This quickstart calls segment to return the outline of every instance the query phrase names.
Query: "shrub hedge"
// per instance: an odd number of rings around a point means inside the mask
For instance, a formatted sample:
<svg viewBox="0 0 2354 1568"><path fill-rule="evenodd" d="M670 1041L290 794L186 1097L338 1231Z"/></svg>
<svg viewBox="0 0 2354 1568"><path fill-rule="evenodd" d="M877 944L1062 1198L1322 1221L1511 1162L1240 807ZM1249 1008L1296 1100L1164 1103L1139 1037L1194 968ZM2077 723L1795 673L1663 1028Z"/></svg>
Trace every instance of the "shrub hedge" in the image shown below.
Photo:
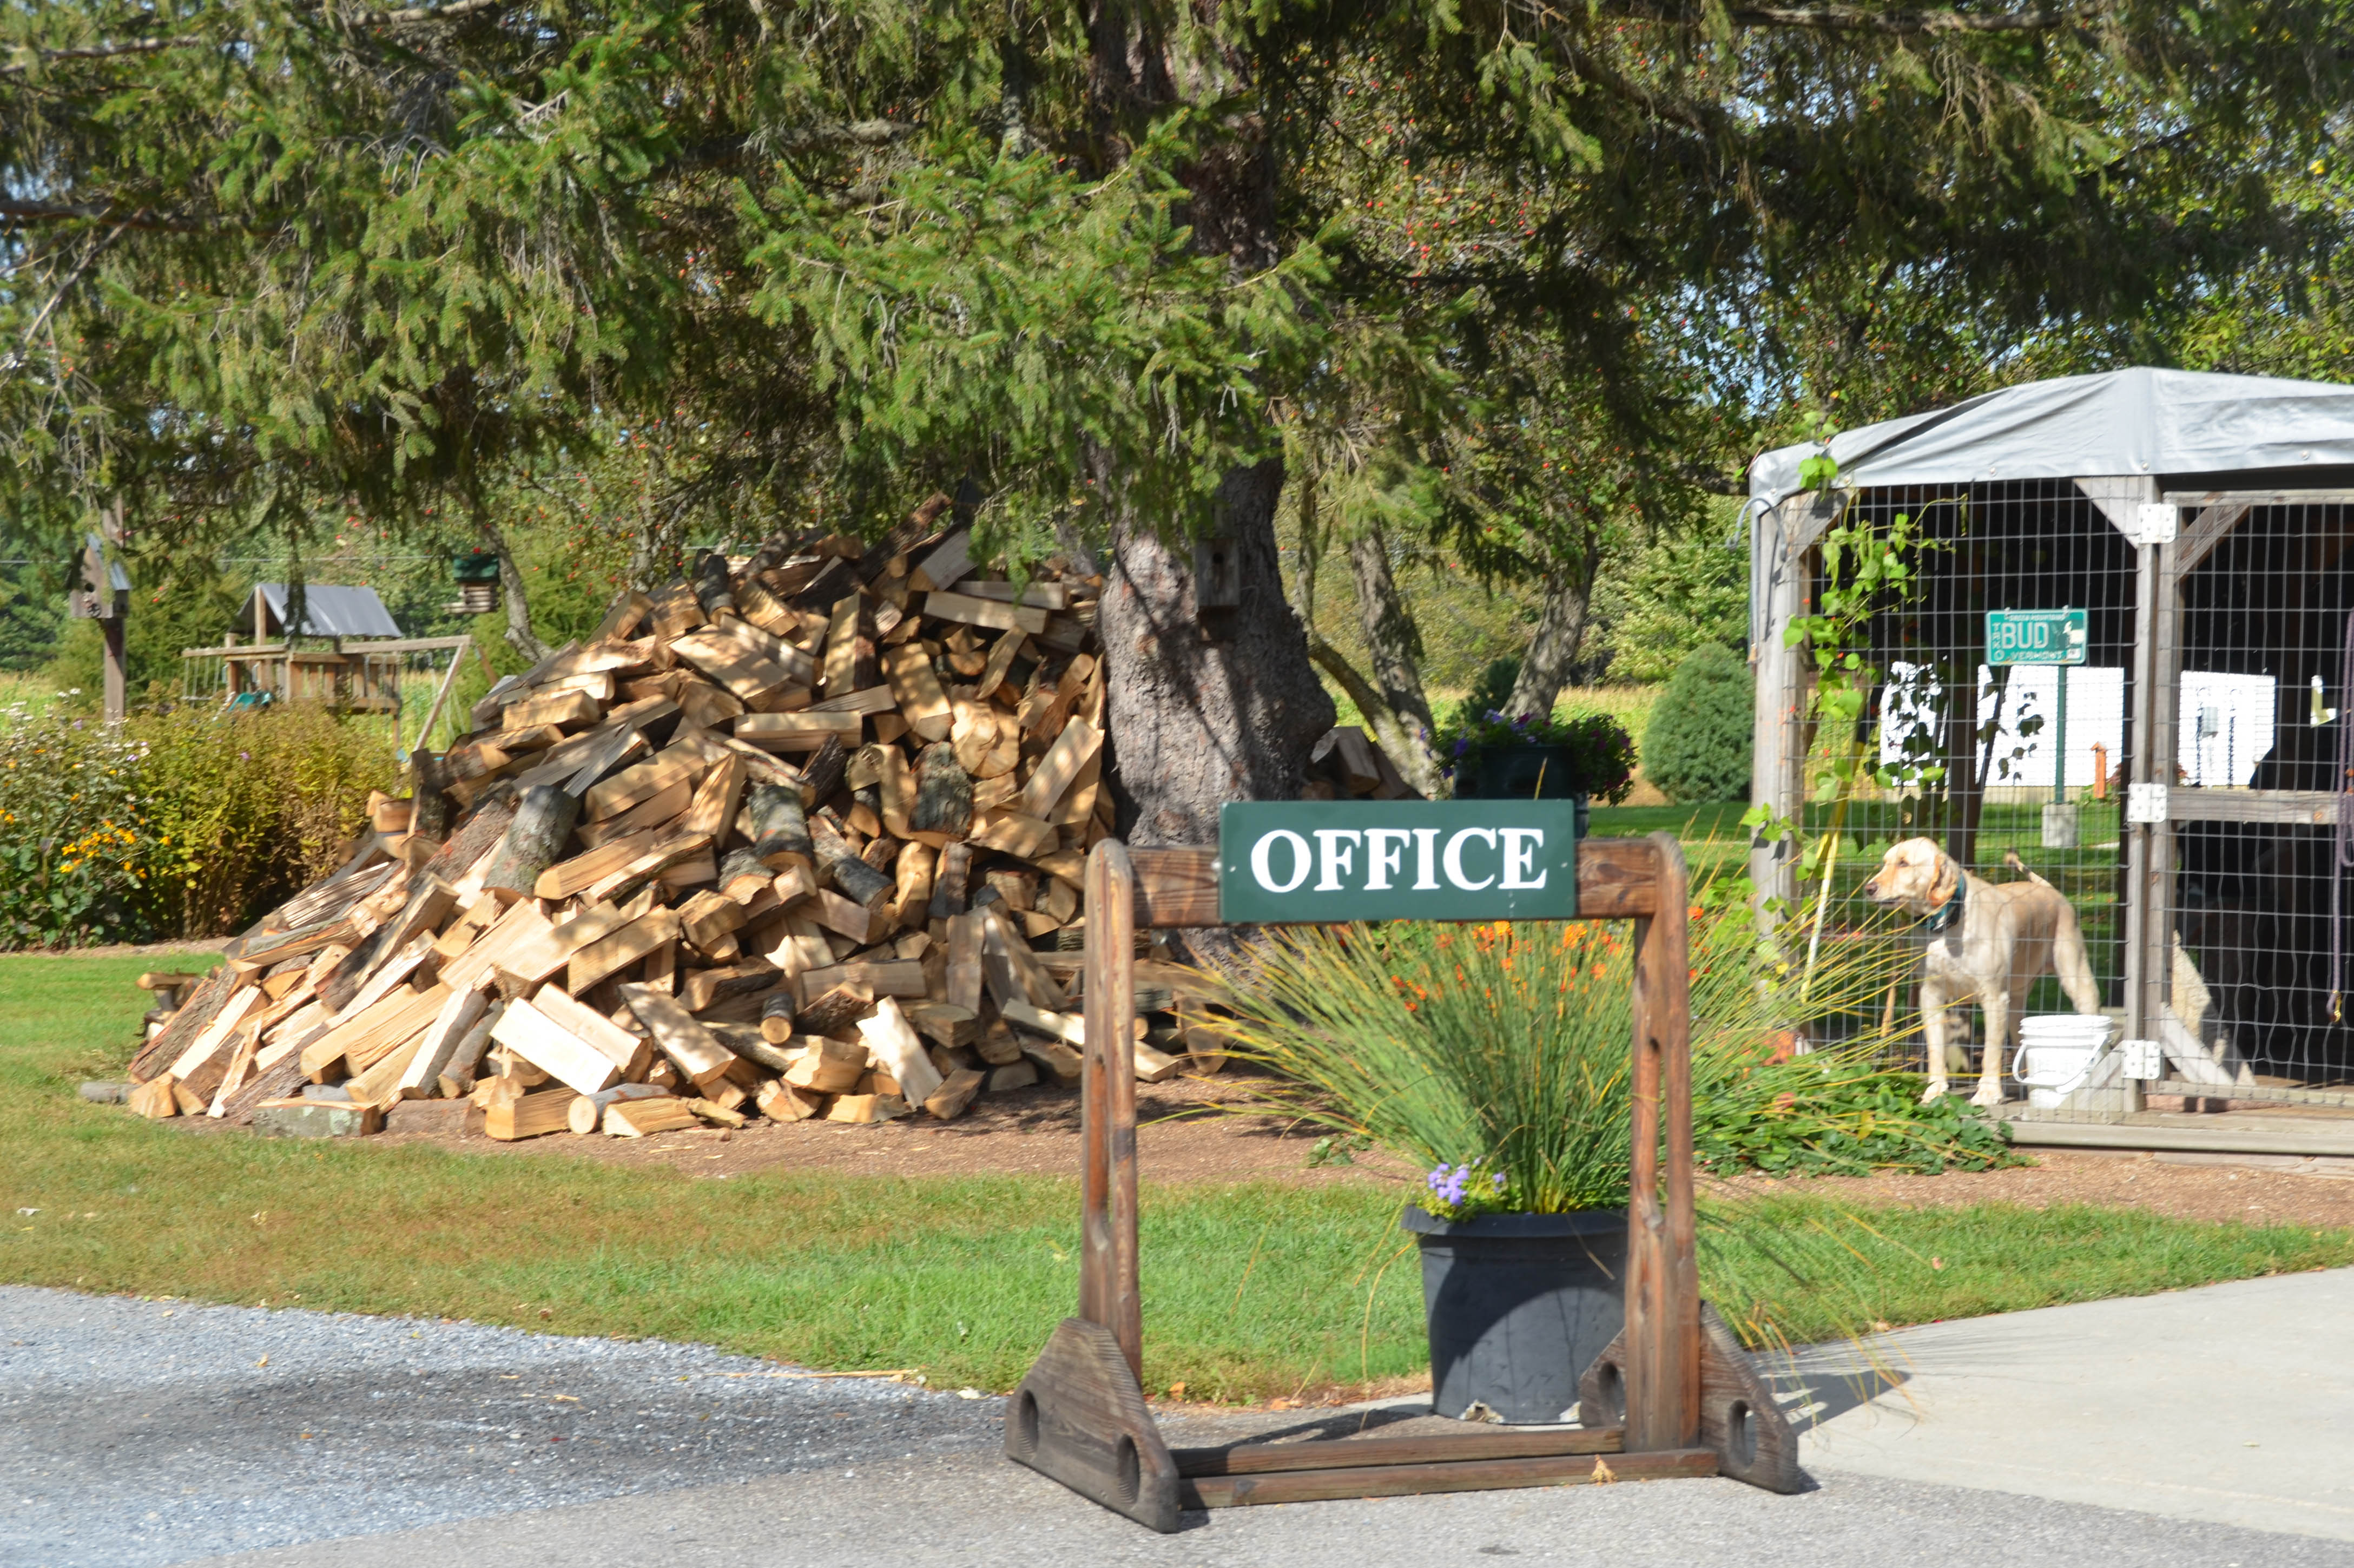
<svg viewBox="0 0 2354 1568"><path fill-rule="evenodd" d="M1677 803L1739 800L1747 797L1752 773L1754 693L1749 669L1737 654L1719 644L1704 644L1682 660L1656 705L1642 741L1642 760L1645 777Z"/></svg>

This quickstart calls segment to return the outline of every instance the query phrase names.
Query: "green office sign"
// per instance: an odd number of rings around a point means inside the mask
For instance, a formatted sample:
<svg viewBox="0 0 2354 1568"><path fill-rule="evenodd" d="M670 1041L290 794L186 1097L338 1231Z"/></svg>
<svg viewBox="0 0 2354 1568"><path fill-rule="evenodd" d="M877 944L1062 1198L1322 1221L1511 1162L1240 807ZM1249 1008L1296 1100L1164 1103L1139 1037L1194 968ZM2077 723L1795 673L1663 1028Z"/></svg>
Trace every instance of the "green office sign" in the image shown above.
<svg viewBox="0 0 2354 1568"><path fill-rule="evenodd" d="M1569 919L1576 916L1575 809L1572 800L1485 800L1434 802L1235 802L1222 807L1220 829L1220 917L1226 923L1331 923L1386 920Z"/></svg>
<svg viewBox="0 0 2354 1568"><path fill-rule="evenodd" d="M2075 609L1988 610L1986 633L1987 662L1989 666L2018 665L2071 665L2085 663L2087 646L2087 610Z"/></svg>

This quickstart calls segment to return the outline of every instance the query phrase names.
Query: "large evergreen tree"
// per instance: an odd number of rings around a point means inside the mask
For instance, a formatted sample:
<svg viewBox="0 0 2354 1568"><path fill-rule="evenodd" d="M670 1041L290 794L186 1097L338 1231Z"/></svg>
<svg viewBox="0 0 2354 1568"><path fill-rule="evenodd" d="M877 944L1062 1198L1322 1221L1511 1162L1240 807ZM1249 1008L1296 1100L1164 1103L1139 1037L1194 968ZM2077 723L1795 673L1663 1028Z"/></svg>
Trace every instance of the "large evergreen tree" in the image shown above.
<svg viewBox="0 0 2354 1568"><path fill-rule="evenodd" d="M1123 822L1142 841L1205 838L1225 798L1288 793L1329 710L1278 572L1273 518L1289 450L1328 450L1339 422L1385 409L1401 461L1437 477L1428 512L1498 562L1589 590L1583 549L1644 491L1723 482L1760 390L1870 380L1884 319L2008 334L2131 318L2327 235L2336 213L2279 200L2347 97L2338 4L1996 5L1586 4L991 5L914 8L827 0L457 0L388 11L324 0L22 0L1 13L8 381L1 391L11 515L68 525L106 495L148 529L222 513L296 531L322 497L391 516L454 506L495 544L495 477L658 417L706 433L710 450L661 484L755 512L821 493L835 523L871 527L930 484L971 481L984 528L1017 548L1099 551ZM1238 569L1232 605L1198 602L1194 537ZM1342 360L1380 380L1342 398L1317 389Z"/></svg>

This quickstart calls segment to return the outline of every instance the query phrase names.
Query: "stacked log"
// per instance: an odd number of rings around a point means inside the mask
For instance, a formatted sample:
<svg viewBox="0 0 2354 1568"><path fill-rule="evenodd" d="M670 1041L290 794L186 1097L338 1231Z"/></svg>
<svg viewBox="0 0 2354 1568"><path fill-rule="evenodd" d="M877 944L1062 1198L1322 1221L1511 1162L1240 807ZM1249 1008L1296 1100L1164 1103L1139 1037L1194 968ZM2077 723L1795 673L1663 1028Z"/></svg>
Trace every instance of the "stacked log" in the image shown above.
<svg viewBox="0 0 2354 1568"><path fill-rule="evenodd" d="M471 1099L498 1139L584 1130L635 1137L690 1125L962 1116L979 1097L1076 1078L1084 855L1113 825L1103 773L1106 687L1093 628L1100 580L1055 559L1027 581L987 570L937 496L879 544L810 537L736 561L711 552L659 593L621 592L592 636L498 683L472 711L472 733L416 764L413 796L371 802L372 832L346 863L232 942L214 976L144 976L162 999L131 1073L139 1112L251 1120L260 1107L326 1101L383 1110L409 1099ZM1139 1075L1151 1080L1221 1061L1214 1037L1188 1033L1176 978L1146 968L1136 1046ZM1327 736L1310 790L1390 796L1404 789L1376 748Z"/></svg>

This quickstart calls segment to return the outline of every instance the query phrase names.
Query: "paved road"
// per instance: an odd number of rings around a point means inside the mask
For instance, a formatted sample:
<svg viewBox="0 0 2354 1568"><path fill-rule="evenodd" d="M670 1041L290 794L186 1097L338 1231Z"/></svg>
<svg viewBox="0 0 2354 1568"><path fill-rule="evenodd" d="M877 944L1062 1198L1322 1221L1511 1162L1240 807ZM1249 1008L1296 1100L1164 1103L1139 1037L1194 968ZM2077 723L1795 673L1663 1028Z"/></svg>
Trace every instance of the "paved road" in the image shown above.
<svg viewBox="0 0 2354 1568"><path fill-rule="evenodd" d="M2004 1366L1997 1324L1975 1325L1970 1347L1886 1354L1931 1414L1912 1427L1837 1376L1811 1380L1836 1412L1808 1450L1819 1489L1785 1499L1716 1480L1305 1505L1198 1516L1173 1538L1148 1534L997 1457L999 1403L850 1380L817 1380L693 1347L550 1338L472 1326L101 1298L0 1287L0 1564L94 1568L175 1563L393 1565L737 1568L741 1565L1117 1564L1422 1568L1508 1558L1620 1566L1829 1563L2257 1568L2354 1565L2354 1543L2265 1512L2262 1485L2233 1505L2285 1534L2196 1518L2158 1493L2106 1496L2125 1507L2090 1507L2034 1475L1967 1473L1967 1488L1939 1483L1940 1411L1989 1365ZM2171 1456L2221 1443L2213 1417L2251 1395L2214 1380L2198 1427L2146 1436ZM2330 1301L2292 1296L2268 1306L2267 1333ZM2052 1342L2052 1314L2026 1314L2031 1342ZM2055 1425L2047 1447L2084 1452L2086 1439ZM1955 1439L1967 1458L1978 1427L1957 1414ZM1226 1435L1207 1426L1172 1432L1181 1443ZM1931 1478L1867 1471L1920 1462ZM2342 1345L2342 1312L2326 1326Z"/></svg>

